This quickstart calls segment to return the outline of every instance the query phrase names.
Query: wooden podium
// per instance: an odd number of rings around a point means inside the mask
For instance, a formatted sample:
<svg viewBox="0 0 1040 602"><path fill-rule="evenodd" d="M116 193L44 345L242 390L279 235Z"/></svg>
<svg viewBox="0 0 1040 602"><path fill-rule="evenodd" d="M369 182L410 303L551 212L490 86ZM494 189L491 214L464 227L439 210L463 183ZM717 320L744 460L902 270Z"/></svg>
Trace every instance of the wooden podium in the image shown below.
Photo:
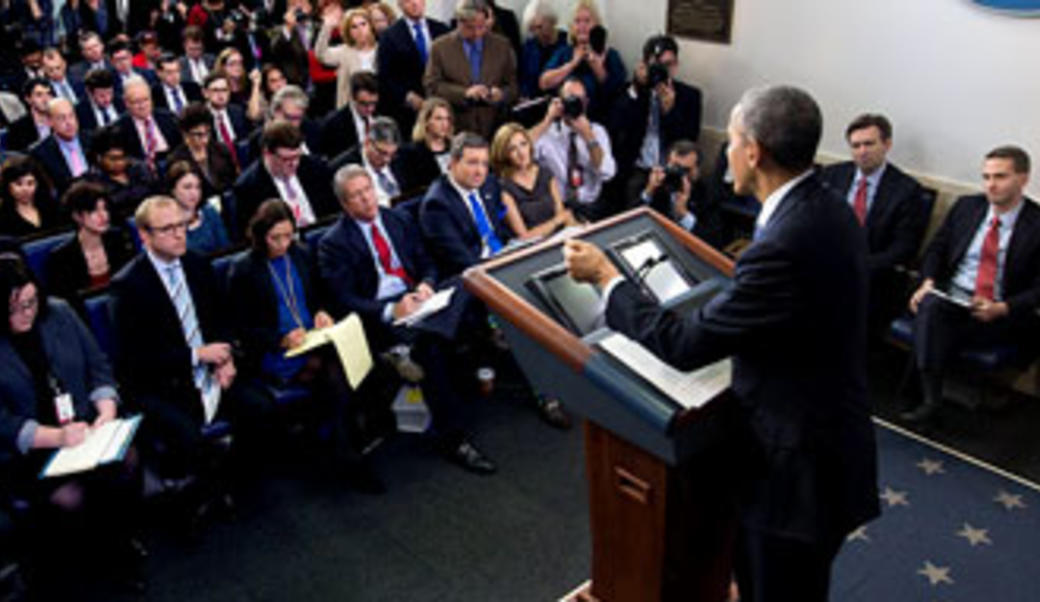
<svg viewBox="0 0 1040 602"><path fill-rule="evenodd" d="M496 257L465 272L465 286L502 319L501 325L519 364L538 392L560 398L570 411L583 417L592 543L592 579L565 599L590 602L719 601L727 599L735 524L734 507L725 484L729 472L723 447L730 404L725 393L698 409L685 410L625 366L595 347L596 334L577 336L554 318L552 308L526 285L532 275L562 263L562 241L551 240ZM652 232L670 256L698 281L689 295L669 305L690 312L720 291L732 274L732 261L655 212L644 207L586 227L577 236L605 248L618 241Z"/></svg>

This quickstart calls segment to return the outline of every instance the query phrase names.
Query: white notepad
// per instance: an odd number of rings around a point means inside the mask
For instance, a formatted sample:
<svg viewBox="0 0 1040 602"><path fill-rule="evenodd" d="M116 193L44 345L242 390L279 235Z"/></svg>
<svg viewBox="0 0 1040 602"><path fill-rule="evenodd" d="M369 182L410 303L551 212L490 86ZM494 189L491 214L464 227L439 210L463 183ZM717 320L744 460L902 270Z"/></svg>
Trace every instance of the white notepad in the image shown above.
<svg viewBox="0 0 1040 602"><path fill-rule="evenodd" d="M137 430L141 417L137 415L126 419L114 419L97 428L90 431L84 441L75 447L67 447L57 450L40 474L41 478L53 477L91 470L97 466L121 460L125 453Z"/></svg>

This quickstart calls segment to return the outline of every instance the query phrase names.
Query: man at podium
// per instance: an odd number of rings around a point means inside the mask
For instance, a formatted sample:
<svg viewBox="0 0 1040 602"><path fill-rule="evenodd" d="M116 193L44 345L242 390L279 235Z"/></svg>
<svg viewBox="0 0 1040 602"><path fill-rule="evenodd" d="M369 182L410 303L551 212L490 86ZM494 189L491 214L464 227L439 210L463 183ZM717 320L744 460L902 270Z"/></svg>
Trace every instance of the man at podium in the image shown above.
<svg viewBox="0 0 1040 602"><path fill-rule="evenodd" d="M733 359L732 389L737 399L740 430L727 439L742 442L734 471L745 479L738 493L740 520L734 567L742 602L827 600L831 564L847 534L879 513L876 479L876 450L867 397L865 365L867 280L865 238L849 206L822 186L812 168L822 129L822 116L816 102L803 90L779 86L749 89L732 111L728 128L728 158L734 177L734 192L754 195L763 205L756 223L754 241L736 263L733 284L693 315L680 316L663 310L633 283L625 280L607 257L592 244L572 239L563 250L572 277L602 287L608 326L636 340L677 368L689 370L732 355Z"/></svg>

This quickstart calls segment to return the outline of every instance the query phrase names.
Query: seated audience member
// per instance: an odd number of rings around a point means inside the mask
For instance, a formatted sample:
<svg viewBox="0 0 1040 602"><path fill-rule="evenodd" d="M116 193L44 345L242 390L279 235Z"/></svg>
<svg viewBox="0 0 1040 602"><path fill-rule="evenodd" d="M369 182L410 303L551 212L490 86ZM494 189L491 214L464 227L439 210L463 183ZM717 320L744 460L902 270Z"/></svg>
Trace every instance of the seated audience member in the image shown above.
<svg viewBox="0 0 1040 602"><path fill-rule="evenodd" d="M74 106L65 98L55 98L48 105L48 111L51 127L51 134L31 147L30 153L48 176L53 189L53 196L60 197L74 179L84 176L88 170L89 143L80 133Z"/></svg>
<svg viewBox="0 0 1040 602"><path fill-rule="evenodd" d="M404 168L396 159L397 151L400 145L401 137L396 124L390 118L380 117L373 120L362 145L349 150L330 161L330 167L333 171L347 164L360 164L369 172L374 184L378 202L381 206L389 207L391 199L398 197L408 186L404 174Z"/></svg>
<svg viewBox="0 0 1040 602"><path fill-rule="evenodd" d="M165 109L178 116L189 103L202 101L203 97L200 85L190 80L182 80L180 60L177 56L171 53L164 53L158 60L158 68L157 73L160 84L152 88L152 96L155 101L157 108Z"/></svg>
<svg viewBox="0 0 1040 602"><path fill-rule="evenodd" d="M314 410L315 424L329 424L332 428L332 452L337 464L336 470L342 471L350 485L363 492L380 493L384 487L364 464L352 437L355 431L350 401L353 396L334 350L330 346L300 357L286 358L285 353L302 345L307 331L333 325L332 317L319 305L318 288L309 251L297 244L295 222L290 208L281 200L271 199L261 204L249 224L250 252L235 261L230 270L230 298L241 308L236 314L236 324L244 349L243 375L251 375L278 386L293 384L311 387L317 396L318 407Z"/></svg>
<svg viewBox="0 0 1040 602"><path fill-rule="evenodd" d="M871 335L886 333L888 324L903 308L901 281L894 269L898 264L906 266L913 262L921 245L930 216L925 214L921 187L917 182L885 158L892 145L892 125L883 115L864 114L856 118L846 129L846 139L852 151L853 161L826 166L820 176L847 200L866 230L868 249L867 263L870 276L870 297L868 307L868 322Z"/></svg>
<svg viewBox="0 0 1040 602"><path fill-rule="evenodd" d="M321 218L336 213L336 203L330 183L331 177L328 168L322 160L302 153L301 146L303 138L298 128L293 124L283 121L273 121L264 127L261 143L261 158L243 171L233 186L238 221L237 232L244 235L249 220L262 200L279 198L286 202L293 211L297 227L309 225Z"/></svg>
<svg viewBox="0 0 1040 602"><path fill-rule="evenodd" d="M270 100L267 118L268 123L277 120L289 122L299 128L304 138L301 148L304 154L310 155L320 151L322 134L321 126L306 115L310 106L310 96L296 85L288 84L275 93ZM260 143L262 136L263 128L258 128L249 136L249 158L260 156Z"/></svg>
<svg viewBox="0 0 1040 602"><path fill-rule="evenodd" d="M133 538L137 526L142 486L135 447L129 448L122 461L68 476L42 479L39 475L56 449L80 445L90 430L116 418L121 400L109 364L88 329L64 301L46 297L28 267L14 255L0 255L0 294L9 304L9 317L0 328L0 443L0 468L4 490L28 502L35 515L33 536L25 540L32 563L43 574L33 586L51 586L62 578L56 568L75 560L81 548L53 544L57 541L91 541L93 552L107 558L104 567L125 577L129 583L140 583L141 546Z"/></svg>
<svg viewBox="0 0 1040 602"><path fill-rule="evenodd" d="M24 237L52 230L63 225L57 205L49 194L47 184L33 158L21 156L7 159L0 170L0 234L16 237Z"/></svg>
<svg viewBox="0 0 1040 602"><path fill-rule="evenodd" d="M277 65L268 63L264 65L261 71L261 90L264 101L269 104L273 96L281 89L288 85L288 81L283 73Z"/></svg>
<svg viewBox="0 0 1040 602"><path fill-rule="evenodd" d="M428 248L437 265L437 271L441 278L449 278L501 250L510 238L509 230L502 218L505 212L497 185L489 177L489 153L487 141L475 134L464 132L453 137L449 170L430 186L422 202L420 213L421 228Z"/></svg>
<svg viewBox="0 0 1040 602"><path fill-rule="evenodd" d="M679 140L672 144L664 167L654 167L646 177L641 191L636 194L639 201L673 220L688 231L717 248L723 244L722 220L715 203L708 193L707 187L700 177L700 152L691 140Z"/></svg>
<svg viewBox="0 0 1040 602"><path fill-rule="evenodd" d="M201 87L206 76L214 67L214 56L206 52L203 30L197 26L189 25L182 33L183 54L180 58L181 78L184 82L190 81Z"/></svg>
<svg viewBox="0 0 1040 602"><path fill-rule="evenodd" d="M349 103L326 116L321 123L321 141L320 152L330 158L334 157L362 143L372 121L376 116L376 109L379 103L379 82L373 73L365 71L358 71L351 76L351 99Z"/></svg>
<svg viewBox="0 0 1040 602"><path fill-rule="evenodd" d="M496 134L491 146L491 161L502 188L501 198L506 211L505 220L516 237L522 239L539 238L550 234L563 227L578 224L571 211L564 207L558 183L550 171L537 163L533 156L533 145L529 133L518 123L509 123L502 126Z"/></svg>
<svg viewBox="0 0 1040 602"><path fill-rule="evenodd" d="M398 164L406 166L408 173L408 188L405 192L429 186L435 179L447 171L450 160L450 150L451 140L454 134L454 119L450 104L446 101L437 97L431 97L424 100L412 132L412 141L401 146L398 153Z"/></svg>
<svg viewBox="0 0 1040 602"><path fill-rule="evenodd" d="M536 158L552 172L561 185L566 206L574 212L577 217L587 221L593 221L607 214L607 208L601 198L604 184L614 177L617 169L608 133L603 126L590 120L586 113L588 102L582 80L570 79L560 89L560 98L550 102L545 118L531 130L531 136L535 141Z"/></svg>
<svg viewBox="0 0 1040 602"><path fill-rule="evenodd" d="M221 194L232 186L238 173L227 147L213 140L212 131L213 116L202 103L193 103L185 107L177 121L184 142L170 153L168 160L170 164L180 161L188 161L203 178L203 198Z"/></svg>
<svg viewBox="0 0 1040 602"><path fill-rule="evenodd" d="M143 436L154 443L158 472L164 479L196 475L194 495L186 497L189 521L214 500L226 501L227 475L220 475L222 443L203 437L202 426L219 418L228 418L236 423L235 445L253 432L248 426L260 426L262 416L270 411L270 401L247 384L237 382L228 318L225 312L220 286L208 260L186 250L187 219L179 205L170 197L152 196L140 203L134 221L145 250L129 263L112 279L112 312L118 357L117 366L122 386L144 413Z"/></svg>
<svg viewBox="0 0 1040 602"><path fill-rule="evenodd" d="M22 99L29 112L9 125L6 140L6 150L24 151L36 142L45 138L50 134L50 125L48 111L48 104L54 97L53 91L49 82L44 78L29 78L22 86Z"/></svg>
<svg viewBox="0 0 1040 602"><path fill-rule="evenodd" d="M490 136L518 95L516 58L507 39L489 31L487 22L490 8L486 0L461 0L456 7L456 29L433 43L423 80L427 95L440 97L452 104L459 131L471 131L486 137Z"/></svg>
<svg viewBox="0 0 1040 602"><path fill-rule="evenodd" d="M230 242L224 224L219 213L203 196L202 177L188 161L172 163L167 172L166 179L167 193L180 205L188 222L187 231L187 246L189 250L201 255L210 255L230 247Z"/></svg>
<svg viewBox="0 0 1040 602"><path fill-rule="evenodd" d="M139 51L134 56L132 61L134 66L139 69L146 69L155 72L157 71L159 59L162 52L159 42L159 38L155 31L149 29L136 32L134 37L134 41Z"/></svg>
<svg viewBox="0 0 1040 602"><path fill-rule="evenodd" d="M630 208L638 202L638 195L645 183L650 170L665 163L667 150L678 140L697 141L700 132L702 94L698 89L675 79L679 63L678 46L674 38L663 35L656 35L649 38L643 46L643 60L636 66L632 84L616 98L611 109L610 128L613 149L621 178L617 183L626 185L625 196L618 205L619 209Z"/></svg>
<svg viewBox="0 0 1040 602"><path fill-rule="evenodd" d="M85 132L92 132L99 128L114 124L125 110L121 99L115 95L115 81L111 70L90 70L85 77L84 82L86 98L76 105L77 117L81 130Z"/></svg>
<svg viewBox="0 0 1040 602"><path fill-rule="evenodd" d="M593 47L593 30L603 24L594 0L578 0L573 9L568 38L569 44L561 48L549 59L539 80L541 91L554 91L568 80L574 78L580 79L587 93L589 114L596 120L604 120L613 97L623 88L626 78L626 71L619 53L613 48L606 47L598 49Z"/></svg>
<svg viewBox="0 0 1040 602"><path fill-rule="evenodd" d="M111 71L112 67L106 56L105 46L104 42L96 29L88 29L80 32L78 39L82 60L69 66L68 70L71 78L85 82L87 73L93 70L100 70Z"/></svg>
<svg viewBox="0 0 1040 602"><path fill-rule="evenodd" d="M385 76L378 81L379 89L380 113L390 116L406 131L413 127L415 119L424 98L423 78L433 41L450 31L447 25L437 20L425 16L426 0L397 0L403 15L380 34L377 55L377 71Z"/></svg>
<svg viewBox="0 0 1040 602"><path fill-rule="evenodd" d="M229 102L230 98L229 78L222 71L213 71L204 79L203 90L207 105L212 117L214 139L225 147L239 171L243 168L243 158L238 157L239 151L235 143L239 140L246 140L251 133L252 125L247 119L242 108Z"/></svg>
<svg viewBox="0 0 1040 602"><path fill-rule="evenodd" d="M55 48L46 48L43 54L43 70L57 98L64 98L73 105L80 101L86 94L81 81L70 76L67 71L67 63L59 50Z"/></svg>
<svg viewBox="0 0 1040 602"><path fill-rule="evenodd" d="M121 89L131 79L136 77L144 79L149 88L160 83L153 70L134 67L132 50L129 42L123 38L112 42L109 46L113 73L116 77L116 86Z"/></svg>
<svg viewBox="0 0 1040 602"><path fill-rule="evenodd" d="M341 109L351 100L350 79L353 73L360 71L375 72L376 65L377 38L366 9L362 8L354 8L344 13L339 4L330 2L324 9L322 25L315 44L314 52L316 57L321 63L336 68L337 83L335 109ZM343 43L336 46L329 46L332 33L338 28Z"/></svg>
<svg viewBox="0 0 1040 602"><path fill-rule="evenodd" d="M539 80L549 61L556 52L567 45L567 33L557 28L558 16L551 3L546 0L529 0L523 14L524 29L531 35L524 43L519 57L519 77L520 93L523 98L533 98L544 95Z"/></svg>
<svg viewBox="0 0 1040 602"><path fill-rule="evenodd" d="M438 437L438 445L448 458L468 470L479 473L495 472L495 465L468 440L461 428L462 420L459 396L453 389L445 360L451 344L446 340L410 327L394 326L391 322L414 313L424 300L432 296L437 274L434 264L424 248L418 231L410 218L379 206L371 177L366 169L358 165L347 165L336 171L334 186L344 212L340 219L320 240L318 250L319 271L329 298L329 308L334 318L340 319L355 311L363 321L370 346L378 352L401 345L412 345L411 354L422 368L422 383L424 396L433 416L432 432Z"/></svg>
<svg viewBox="0 0 1040 602"><path fill-rule="evenodd" d="M149 85L144 79L137 77L123 81L123 99L127 109L127 113L120 117L116 125L124 140L124 149L133 157L144 160L153 171L157 171L160 164L169 152L182 142L176 123L176 117L168 111L161 109L154 109Z"/></svg>
<svg viewBox="0 0 1040 602"><path fill-rule="evenodd" d="M260 86L260 74L257 69L251 73L247 74L242 53L235 48L227 47L219 53L215 62L213 71L219 71L226 74L230 90L230 102L245 109L247 118L251 121L260 121L266 108Z"/></svg>
<svg viewBox="0 0 1040 602"><path fill-rule="evenodd" d="M158 179L145 161L129 156L126 149L127 144L121 132L116 127L107 127L96 131L91 144L92 168L86 179L105 185L109 211L114 222L121 224L127 217L132 216L140 202L148 196L158 191L159 185Z"/></svg>
<svg viewBox="0 0 1040 602"><path fill-rule="evenodd" d="M389 25L397 20L397 16L396 11L386 2L379 1L369 3L367 6L368 15L377 39L382 35L383 31L387 29Z"/></svg>
<svg viewBox="0 0 1040 602"><path fill-rule="evenodd" d="M960 198L956 201L929 245L921 267L922 283L910 299L910 309L916 314L914 326L914 354L921 377L923 400L919 405L904 412L900 417L911 422L925 422L937 412L941 401L943 378L958 351L969 345L1011 345L1032 349L1035 344L1038 322L1036 311L1040 306L1040 208L1023 193L1029 179L1030 161L1028 154L1020 147L1002 146L987 152L982 169L984 193ZM935 295L932 291L942 291L956 299L971 305L967 308Z"/></svg>
<svg viewBox="0 0 1040 602"><path fill-rule="evenodd" d="M77 309L81 308L79 296L82 292L106 286L114 274L133 257L135 252L132 244L122 227L111 227L105 188L99 184L86 182L75 182L62 197L62 205L77 226L76 236L51 250L46 263L47 282L50 293L67 301Z"/></svg>

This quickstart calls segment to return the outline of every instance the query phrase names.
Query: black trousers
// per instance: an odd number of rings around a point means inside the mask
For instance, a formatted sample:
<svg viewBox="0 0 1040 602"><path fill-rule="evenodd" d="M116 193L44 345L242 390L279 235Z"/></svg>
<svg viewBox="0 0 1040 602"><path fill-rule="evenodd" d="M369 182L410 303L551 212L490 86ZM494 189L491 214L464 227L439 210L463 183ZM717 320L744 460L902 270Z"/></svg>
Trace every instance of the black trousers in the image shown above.
<svg viewBox="0 0 1040 602"><path fill-rule="evenodd" d="M844 536L830 537L818 542L808 542L787 537L782 537L741 526L739 530L734 561L734 569L740 593L740 602L827 602L832 563L844 540Z"/></svg>
<svg viewBox="0 0 1040 602"><path fill-rule="evenodd" d="M929 294L920 304L914 323L914 352L917 365L922 374L935 378L941 378L955 354L966 346L975 345L1025 344L1034 332L1030 325L1006 317L987 323L975 319L967 309Z"/></svg>

